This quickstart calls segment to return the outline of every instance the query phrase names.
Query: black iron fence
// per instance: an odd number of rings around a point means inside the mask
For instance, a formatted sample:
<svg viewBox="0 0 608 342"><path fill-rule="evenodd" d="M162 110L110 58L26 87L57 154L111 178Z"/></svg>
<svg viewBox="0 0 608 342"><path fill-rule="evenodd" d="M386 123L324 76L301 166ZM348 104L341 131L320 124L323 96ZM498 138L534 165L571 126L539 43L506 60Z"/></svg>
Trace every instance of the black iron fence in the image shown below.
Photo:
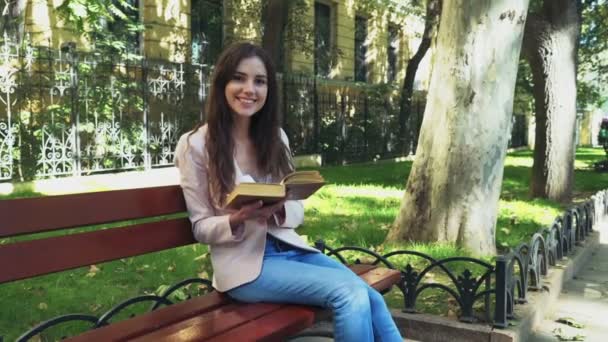
<svg viewBox="0 0 608 342"><path fill-rule="evenodd" d="M300 76L285 76L280 79L285 128L291 140L295 154L321 154L325 163L331 164L338 163L367 161L398 156L413 153L413 146L403 147L404 132L400 132L399 117L399 89L389 85L368 85L357 83L332 81ZM413 110L409 117L411 123L412 136L417 137L418 123L421 119L424 111L424 94L418 94L414 98L412 106Z"/></svg>
<svg viewBox="0 0 608 342"><path fill-rule="evenodd" d="M382 264L387 267L401 270L402 278L398 286L403 298L404 312L415 313L423 293L433 289L441 290L455 303L445 311L456 311L460 321L471 323L476 322L487 322L498 328L506 328L513 317L515 305L527 303L528 290L542 291L542 277L547 275L549 267L573 252L574 247L585 239L601 220L605 222L608 212L608 190L598 192L587 201L575 205L556 218L552 225L534 234L529 242L523 242L516 248L503 255L498 255L493 263L469 257L451 257L437 260L428 255L416 251L400 250L387 253L382 255L364 248L352 247L330 248L321 241L316 243L317 248L347 264L347 258L357 254L366 259L365 263Z"/></svg>
<svg viewBox="0 0 608 342"><path fill-rule="evenodd" d="M69 45L59 50L12 43L6 39L0 46L0 181L22 180L69 175L83 175L120 170L147 169L172 165L173 153L178 137L204 118L203 105L206 96L210 70L205 64L175 63L130 56L124 57L95 52L82 52ZM290 138L293 152L297 155L320 154L326 164L367 161L406 155L414 152L425 105L425 93L415 94L408 118L408 132L402 132L399 123L399 89L389 85L368 85L350 82L340 82L305 76L279 75L280 99L284 126ZM525 132L519 120L514 125L514 132ZM526 143L522 139L513 138L511 145Z"/></svg>
<svg viewBox="0 0 608 342"><path fill-rule="evenodd" d="M29 179L54 176L87 174L117 170L142 169L172 165L174 147L178 137L200 119L205 87L204 79L206 72L204 65L148 60L136 57L123 57L92 52L77 52L70 44L59 50L14 44L6 39L0 49L0 180Z"/></svg>

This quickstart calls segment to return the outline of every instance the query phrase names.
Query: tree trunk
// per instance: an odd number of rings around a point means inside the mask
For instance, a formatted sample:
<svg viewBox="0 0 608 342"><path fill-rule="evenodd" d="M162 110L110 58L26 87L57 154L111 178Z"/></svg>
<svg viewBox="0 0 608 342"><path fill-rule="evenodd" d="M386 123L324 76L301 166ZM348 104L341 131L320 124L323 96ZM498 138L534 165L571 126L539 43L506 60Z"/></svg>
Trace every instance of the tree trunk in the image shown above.
<svg viewBox="0 0 608 342"><path fill-rule="evenodd" d="M268 52L274 63L277 69L281 66L280 60L281 56L281 51L283 47L282 40L283 34L287 21L289 1L281 0L268 0L266 7L264 16L265 24L264 33L262 39L262 47ZM283 70L276 70L281 72Z"/></svg>
<svg viewBox="0 0 608 342"><path fill-rule="evenodd" d="M13 0L9 1L5 1L0 17L0 35L8 34L6 35L12 39L16 39L19 44L22 41L24 28L24 15L26 4L26 0Z"/></svg>
<svg viewBox="0 0 608 342"><path fill-rule="evenodd" d="M409 177L399 213L388 236L389 240L405 240L450 242L466 248L478 255L495 254L495 228L504 163L511 123L514 89L525 20L529 0L457 0L444 2L439 26L430 87L415 160Z"/></svg>
<svg viewBox="0 0 608 342"><path fill-rule="evenodd" d="M533 77L533 94L535 101L536 130L535 135L534 158L530 188L532 196L547 198L562 202L571 201L574 170L576 107L576 64L577 42L580 31L580 18L578 13L576 0L545 0L541 12L531 14L525 28L523 54L530 64Z"/></svg>
<svg viewBox="0 0 608 342"><path fill-rule="evenodd" d="M420 44L416 52L408 62L400 98L400 110L399 114L400 124L400 130L402 137L402 153L406 155L410 153L412 139L416 139L416 135L410 135L413 131L411 123L411 106L415 76L420 63L428 50L435 35L441 11L441 0L428 0L427 5L425 23L425 27ZM408 126L408 120L410 123Z"/></svg>

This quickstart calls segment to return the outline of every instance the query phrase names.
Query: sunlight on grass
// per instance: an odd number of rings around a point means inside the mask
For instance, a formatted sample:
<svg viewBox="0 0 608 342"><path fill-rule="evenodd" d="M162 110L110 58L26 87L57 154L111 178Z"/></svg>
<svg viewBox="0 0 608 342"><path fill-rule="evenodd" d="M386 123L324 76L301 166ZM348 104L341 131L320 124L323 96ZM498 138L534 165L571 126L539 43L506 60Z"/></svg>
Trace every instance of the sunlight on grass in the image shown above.
<svg viewBox="0 0 608 342"><path fill-rule="evenodd" d="M0 183L0 195L8 195L12 193L14 189L14 188L13 184L9 183Z"/></svg>
<svg viewBox="0 0 608 342"><path fill-rule="evenodd" d="M0 286L0 329L6 340L13 340L22 332L34 324L59 314L70 312L83 312L97 315L131 296L154 292L160 287L209 271L209 262L204 245L195 245L168 251L96 265L99 270L93 277L87 268L74 270ZM399 210L407 178L412 166L410 161L333 166L318 168L329 183L306 201L305 223L298 230L311 244L322 239L329 247L356 246L368 248L383 255L396 250L409 250L421 252L437 259L459 256L469 256L468 252L451 244L410 242L384 243L386 236ZM550 201L529 198L529 185L532 163L532 151L511 152L506 159L496 230L496 243L501 252L527 241L534 233L549 225L567 207ZM175 168L168 168L127 174L94 176L41 181L33 183L0 184L0 198L27 197L62 193L177 184ZM608 182L608 173L598 173L592 170L593 163L606 158L602 149L578 148L574 186L576 199L580 200L605 187ZM422 294L416 308L422 312L452 315L450 311L454 306L453 300L444 294L429 291ZM411 256L400 256L390 260L402 268L409 263L416 267L424 267L429 263L420 258ZM403 307L403 296L394 290L386 299L392 307ZM445 276L438 272L428 274L428 282L445 282ZM448 266L456 274L461 274L465 267L463 262ZM364 254L347 253L348 260L365 259ZM467 266L476 276L483 272L483 267ZM493 257L489 256L482 260L492 263Z"/></svg>
<svg viewBox="0 0 608 342"><path fill-rule="evenodd" d="M31 182L13 183L0 183L0 199L5 198L13 198L57 195L64 194L114 190L179 184L179 179L176 167L155 169L148 171L135 171L118 174L102 174L78 177L70 177L36 180Z"/></svg>

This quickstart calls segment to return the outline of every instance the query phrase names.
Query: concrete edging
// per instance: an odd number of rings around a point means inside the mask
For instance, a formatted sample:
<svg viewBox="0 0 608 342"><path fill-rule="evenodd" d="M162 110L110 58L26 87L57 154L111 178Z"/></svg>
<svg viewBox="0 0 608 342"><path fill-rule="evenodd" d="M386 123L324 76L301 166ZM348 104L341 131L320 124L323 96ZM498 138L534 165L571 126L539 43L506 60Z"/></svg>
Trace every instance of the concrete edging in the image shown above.
<svg viewBox="0 0 608 342"><path fill-rule="evenodd" d="M426 342L473 342L477 341L492 342L515 342L526 341L530 336L534 327L542 321L546 314L556 303L564 283L573 278L576 273L580 271L590 258L593 252L599 244L599 231L593 231L585 240L576 246L573 253L559 261L556 266L550 267L548 275L541 279L543 291L528 291L528 303L515 306L514 315L516 319L512 320L513 325L505 329L496 329L488 325L476 324L468 324L438 316L423 314L408 314L395 309L391 310L396 323L407 340L411 339Z"/></svg>

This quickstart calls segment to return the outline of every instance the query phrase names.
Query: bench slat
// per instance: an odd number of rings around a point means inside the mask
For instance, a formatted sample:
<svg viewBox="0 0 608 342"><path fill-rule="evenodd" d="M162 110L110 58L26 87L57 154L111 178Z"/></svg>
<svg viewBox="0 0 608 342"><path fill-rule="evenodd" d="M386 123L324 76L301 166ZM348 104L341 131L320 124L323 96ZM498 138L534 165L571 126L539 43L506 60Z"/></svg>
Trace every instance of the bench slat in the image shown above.
<svg viewBox="0 0 608 342"><path fill-rule="evenodd" d="M316 314L322 312L322 308L295 305L255 303L255 304L239 305L238 314L229 317L224 313L208 317L217 317L213 320L203 319L195 317L185 321L165 327L150 334L141 336L137 341L165 341L169 340L190 341L206 341L212 339L216 341L223 341L256 340L276 340L294 333L313 324ZM360 275L368 284L381 291L389 288L393 283L384 279L395 281L401 277L399 271L382 268L378 269L373 266L365 265L356 265L360 270L368 269L369 271ZM249 309L262 314L252 318ZM255 329L266 324L271 324L271 328ZM268 309L267 305L272 305L274 309Z"/></svg>
<svg viewBox="0 0 608 342"><path fill-rule="evenodd" d="M197 297L165 307L160 308L152 312L144 314L125 320L113 323L107 326L92 330L66 340L66 342L112 341L119 340L128 340L144 334L150 333L165 326L179 322L184 320L216 309L222 306L232 302L230 298L218 292L214 291L206 295Z"/></svg>
<svg viewBox="0 0 608 342"><path fill-rule="evenodd" d="M116 228L14 243L0 246L0 260L8 261L0 263L0 284L6 282L37 276L94 264L143 254L191 244L196 242L191 231L191 224L187 218L169 220L135 225L123 228Z"/></svg>
<svg viewBox="0 0 608 342"><path fill-rule="evenodd" d="M89 225L185 212L186 208L181 189L178 185L88 193L5 200L0 200L0 238Z"/></svg>
<svg viewBox="0 0 608 342"><path fill-rule="evenodd" d="M281 341L286 336L292 335L312 325L314 321L314 316L324 310L312 307L288 305L257 320L249 322L236 328L214 337L208 341L220 342L241 341L245 340L268 341ZM401 275L399 271L385 268L375 268L361 275L362 279L366 281L369 285L380 291L388 290L392 285L400 279ZM313 322L309 322L309 318L312 314Z"/></svg>
<svg viewBox="0 0 608 342"><path fill-rule="evenodd" d="M166 307L126 320L113 323L110 325L93 330L87 332L69 339L70 342L100 341L121 340L126 340L150 333L161 328L216 309L223 305L231 303L231 299L227 296L214 291L206 295L198 297ZM360 275L377 267L376 266L359 264L349 266L354 273Z"/></svg>
<svg viewBox="0 0 608 342"><path fill-rule="evenodd" d="M247 341L284 341L286 336L290 336L313 325L315 321L315 311L309 307L297 305L290 305L282 307L280 310L275 311L256 320L248 322L234 329L230 330L206 340L210 342Z"/></svg>
<svg viewBox="0 0 608 342"><path fill-rule="evenodd" d="M267 314L280 309L283 305L263 303L250 304L252 305L234 304L226 305L218 309L212 311L166 327L151 333L132 340L141 342L146 341L203 341L215 335L243 324L245 322L257 319Z"/></svg>

